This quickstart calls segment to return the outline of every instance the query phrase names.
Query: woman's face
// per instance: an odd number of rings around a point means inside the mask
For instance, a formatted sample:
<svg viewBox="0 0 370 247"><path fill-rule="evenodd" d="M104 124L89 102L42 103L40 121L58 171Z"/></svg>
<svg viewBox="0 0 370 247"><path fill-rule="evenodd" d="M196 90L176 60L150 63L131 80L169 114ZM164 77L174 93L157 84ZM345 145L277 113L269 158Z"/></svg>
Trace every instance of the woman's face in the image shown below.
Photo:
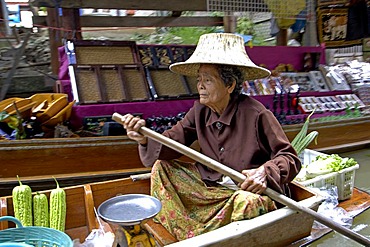
<svg viewBox="0 0 370 247"><path fill-rule="evenodd" d="M209 107L214 111L218 112L220 115L224 111L229 101L231 92L232 92L235 86L235 81L231 87L226 87L223 81L220 76L216 65L208 64L204 64L200 66L198 74L197 82L197 87L200 98L200 103L205 105Z"/></svg>

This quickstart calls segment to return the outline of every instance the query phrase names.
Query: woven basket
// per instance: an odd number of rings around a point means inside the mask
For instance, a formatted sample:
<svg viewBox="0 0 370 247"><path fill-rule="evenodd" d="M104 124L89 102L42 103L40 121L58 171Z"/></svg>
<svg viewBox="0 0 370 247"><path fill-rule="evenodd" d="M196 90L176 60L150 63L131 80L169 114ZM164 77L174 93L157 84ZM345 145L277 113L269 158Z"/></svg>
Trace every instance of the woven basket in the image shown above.
<svg viewBox="0 0 370 247"><path fill-rule="evenodd" d="M135 64L134 55L130 46L124 47L118 47L106 46L102 47L98 46L92 46L82 47L84 46L78 48L76 51L77 61L79 65L88 64L90 65L95 64L101 65L102 64L108 65L106 64Z"/></svg>
<svg viewBox="0 0 370 247"><path fill-rule="evenodd" d="M38 247L73 247L72 241L68 235L60 231L51 228L31 226L32 227L23 227L20 221L14 217L8 216L3 216L5 217L0 217L0 221L9 221L14 222L17 226L17 228L9 228L5 230L0 231L0 243L20 243L32 245Z"/></svg>
<svg viewBox="0 0 370 247"><path fill-rule="evenodd" d="M181 80L181 76L170 71L171 70L165 69L167 70L150 70L150 75L155 86L155 88L157 92L160 97L162 96L179 97L177 96L189 94L184 86L184 82Z"/></svg>

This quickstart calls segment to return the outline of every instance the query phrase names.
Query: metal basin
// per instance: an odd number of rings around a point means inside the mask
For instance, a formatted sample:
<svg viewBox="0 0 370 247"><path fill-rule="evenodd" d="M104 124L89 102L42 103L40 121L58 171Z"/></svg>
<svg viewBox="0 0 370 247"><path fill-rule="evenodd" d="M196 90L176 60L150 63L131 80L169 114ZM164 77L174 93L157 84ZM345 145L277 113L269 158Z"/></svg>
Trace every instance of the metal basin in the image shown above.
<svg viewBox="0 0 370 247"><path fill-rule="evenodd" d="M159 213L162 207L161 202L157 199L151 196L143 194L128 194L126 195L117 196L104 201L98 208L98 214L101 218L110 223L118 224L124 226L129 226L139 224L143 221L152 218Z"/></svg>

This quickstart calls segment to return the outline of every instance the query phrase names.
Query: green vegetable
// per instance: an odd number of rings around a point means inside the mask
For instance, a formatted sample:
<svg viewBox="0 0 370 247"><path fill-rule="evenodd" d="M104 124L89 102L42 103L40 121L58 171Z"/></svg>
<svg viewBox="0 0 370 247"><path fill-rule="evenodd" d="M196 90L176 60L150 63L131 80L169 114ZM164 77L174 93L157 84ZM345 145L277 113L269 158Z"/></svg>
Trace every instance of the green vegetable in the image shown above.
<svg viewBox="0 0 370 247"><path fill-rule="evenodd" d="M1 113L0 111L0 122L7 122L8 126L16 131L16 139L22 139L26 138L26 133L23 126L23 120L21 116L17 110L17 115L9 115L6 111L2 111Z"/></svg>
<svg viewBox="0 0 370 247"><path fill-rule="evenodd" d="M337 154L332 154L330 155L320 155L316 157L316 161L327 161L329 160L331 162L328 162L328 168L332 171L334 172L339 171L343 169L348 168L357 164L359 163L352 158L343 158L341 157Z"/></svg>
<svg viewBox="0 0 370 247"><path fill-rule="evenodd" d="M14 216L21 222L23 226L32 226L32 192L31 188L27 185L23 185L20 180L19 176L17 174L18 182L19 180L19 185L13 188L12 194L13 200Z"/></svg>
<svg viewBox="0 0 370 247"><path fill-rule="evenodd" d="M333 154L329 155L320 155L316 157L316 159L307 166L306 174L306 178L312 178L317 176L339 171L348 168L357 164L357 162L352 158L343 158L336 154Z"/></svg>
<svg viewBox="0 0 370 247"><path fill-rule="evenodd" d="M312 178L321 175L327 174L332 172L332 171L329 167L332 161L332 159L327 159L325 160L317 160L313 162L310 163L307 168L306 174L307 178Z"/></svg>
<svg viewBox="0 0 370 247"><path fill-rule="evenodd" d="M311 116L314 112L312 112L307 118L300 131L299 132L292 141L291 143L293 146L294 147L303 140L303 139L307 134L309 124L309 120Z"/></svg>
<svg viewBox="0 0 370 247"><path fill-rule="evenodd" d="M62 231L64 232L65 228L66 212L66 195L65 191L61 188L60 188L58 183L56 179L54 178L56 182L57 186L57 188L52 190L50 194L50 227L57 230Z"/></svg>
<svg viewBox="0 0 370 247"><path fill-rule="evenodd" d="M39 194L37 191L37 193L33 198L33 202L34 222L34 226L49 227L49 209L47 196L44 194Z"/></svg>
<svg viewBox="0 0 370 247"><path fill-rule="evenodd" d="M319 133L317 131L313 131L311 132L307 135L309 124L309 120L312 115L314 112L313 110L312 112L307 118L300 131L299 132L292 141L291 144L299 156L305 149L314 139L315 141L316 145L317 143L317 137Z"/></svg>
<svg viewBox="0 0 370 247"><path fill-rule="evenodd" d="M302 165L302 167L300 171L294 179L296 181L301 182L307 180L307 165Z"/></svg>
<svg viewBox="0 0 370 247"><path fill-rule="evenodd" d="M313 140L315 140L315 144L317 144L317 137L319 133L316 131L312 131L306 136L302 139L300 143L298 143L295 149L298 155L302 153Z"/></svg>

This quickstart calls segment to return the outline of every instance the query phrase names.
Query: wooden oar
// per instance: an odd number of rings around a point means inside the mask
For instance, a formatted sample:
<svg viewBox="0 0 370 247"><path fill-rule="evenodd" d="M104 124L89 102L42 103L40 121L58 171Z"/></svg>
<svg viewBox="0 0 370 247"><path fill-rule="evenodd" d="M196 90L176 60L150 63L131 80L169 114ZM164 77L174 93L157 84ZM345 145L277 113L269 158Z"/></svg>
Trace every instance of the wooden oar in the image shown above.
<svg viewBox="0 0 370 247"><path fill-rule="evenodd" d="M164 145L169 147L178 152L185 155L194 160L220 173L228 176L238 182L245 182L246 176L241 173L214 160L200 153L195 150L173 140L146 127L141 127L139 131L142 135L146 136ZM301 205L295 201L269 188L267 188L264 193L272 199L296 211L305 213L311 215L315 220L344 235L356 241L357 242L366 246L370 246L370 239L367 238L356 232L341 225L309 208ZM112 119L122 124L122 115L114 112Z"/></svg>

